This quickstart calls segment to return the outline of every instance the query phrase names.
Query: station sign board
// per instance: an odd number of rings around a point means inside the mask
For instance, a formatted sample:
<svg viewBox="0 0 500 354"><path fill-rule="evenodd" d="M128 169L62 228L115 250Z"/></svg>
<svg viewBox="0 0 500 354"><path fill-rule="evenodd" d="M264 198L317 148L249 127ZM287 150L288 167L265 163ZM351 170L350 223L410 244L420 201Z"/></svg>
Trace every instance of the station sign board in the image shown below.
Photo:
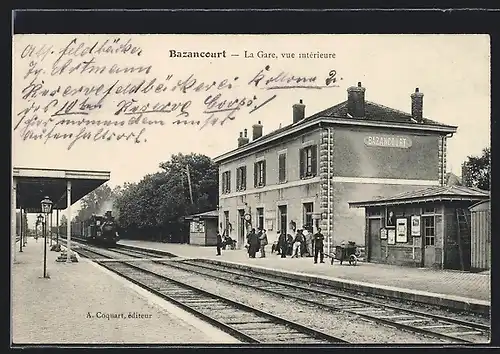
<svg viewBox="0 0 500 354"><path fill-rule="evenodd" d="M412 146L412 141L410 137L406 136L401 136L381 134L371 134L373 135L368 135L364 137L364 141L365 145L370 146L380 147L397 148L402 148L407 149Z"/></svg>

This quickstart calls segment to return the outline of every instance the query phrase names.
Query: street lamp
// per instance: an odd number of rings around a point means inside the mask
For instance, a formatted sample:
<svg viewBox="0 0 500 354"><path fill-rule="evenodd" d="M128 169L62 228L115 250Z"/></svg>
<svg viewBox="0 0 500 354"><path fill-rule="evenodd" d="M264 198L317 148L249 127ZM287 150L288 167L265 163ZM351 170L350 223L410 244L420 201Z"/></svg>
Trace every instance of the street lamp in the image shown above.
<svg viewBox="0 0 500 354"><path fill-rule="evenodd" d="M47 196L41 201L41 205L42 211L46 216L46 220L44 230L44 278L47 278L46 271L46 266L47 246L47 242L46 238L47 230L46 232L47 223L47 219L52 210L52 202Z"/></svg>

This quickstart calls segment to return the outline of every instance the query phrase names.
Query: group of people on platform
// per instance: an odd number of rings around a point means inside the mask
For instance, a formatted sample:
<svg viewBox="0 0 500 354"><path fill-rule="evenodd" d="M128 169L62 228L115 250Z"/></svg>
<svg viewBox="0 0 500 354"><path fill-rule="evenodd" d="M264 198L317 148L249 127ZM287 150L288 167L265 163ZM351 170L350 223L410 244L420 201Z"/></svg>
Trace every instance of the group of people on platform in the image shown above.
<svg viewBox="0 0 500 354"><path fill-rule="evenodd" d="M305 228L298 229L294 238L291 234L283 232L278 232L279 236L277 240L273 245L271 253L275 251L285 259L287 255L293 258L306 257L314 257L314 263L317 263L319 255L320 263L324 263L324 236L319 227L314 235L311 230Z"/></svg>
<svg viewBox="0 0 500 354"><path fill-rule="evenodd" d="M311 228L304 227L301 229L297 229L294 236L284 231L278 231L278 239L272 244L271 253L275 252L283 258L286 258L287 255L292 258L307 257L314 257L314 263L318 263L318 255L320 263L324 263L324 237L319 227L314 235ZM258 251L260 254L260 258L266 258L265 248L269 243L267 234L264 228L255 229L253 227L246 237L246 243L245 247L250 258L255 258ZM229 245L231 249L235 248L235 241L228 236L225 231L223 237L217 230L217 255L221 255L221 249L225 249Z"/></svg>
<svg viewBox="0 0 500 354"><path fill-rule="evenodd" d="M256 231L253 227L246 237L248 254L250 258L256 258L256 253L260 251L260 258L266 258L265 250L265 246L268 245L268 239L267 235L266 230L262 228Z"/></svg>

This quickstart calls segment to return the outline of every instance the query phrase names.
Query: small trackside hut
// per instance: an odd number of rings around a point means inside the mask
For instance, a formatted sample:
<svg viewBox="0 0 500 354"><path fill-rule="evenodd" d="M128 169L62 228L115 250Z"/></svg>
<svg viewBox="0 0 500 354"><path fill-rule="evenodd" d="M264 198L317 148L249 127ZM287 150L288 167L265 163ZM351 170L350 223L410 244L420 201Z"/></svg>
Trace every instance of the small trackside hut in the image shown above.
<svg viewBox="0 0 500 354"><path fill-rule="evenodd" d="M366 225L365 230L366 260L370 262L419 267L464 270L471 270L471 214L469 208L474 204L489 199L489 193L478 189L459 186L436 186L395 195L391 197L382 197L367 201L350 202L349 207L354 208L365 208Z"/></svg>
<svg viewBox="0 0 500 354"><path fill-rule="evenodd" d="M218 210L201 213L192 215L185 217L185 221L189 221L190 225L189 238L189 244L207 246L215 246L217 243L218 217Z"/></svg>

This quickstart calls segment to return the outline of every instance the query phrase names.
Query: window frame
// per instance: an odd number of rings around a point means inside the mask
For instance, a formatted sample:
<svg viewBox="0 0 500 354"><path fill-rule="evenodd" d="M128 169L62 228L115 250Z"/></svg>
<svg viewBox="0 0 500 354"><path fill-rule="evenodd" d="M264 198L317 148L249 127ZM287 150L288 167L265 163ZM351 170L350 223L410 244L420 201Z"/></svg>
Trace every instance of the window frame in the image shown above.
<svg viewBox="0 0 500 354"><path fill-rule="evenodd" d="M424 214L422 215L421 215L423 231L424 243L425 246L435 246L436 230L435 219L435 215ZM427 230L432 230L432 236L431 234L427 235ZM430 220L431 221L430 225L426 225L426 222Z"/></svg>
<svg viewBox="0 0 500 354"><path fill-rule="evenodd" d="M236 191L245 191L247 186L247 171L246 164L245 166L241 166L237 167L236 172L236 179L237 177L236 186Z"/></svg>
<svg viewBox="0 0 500 354"><path fill-rule="evenodd" d="M256 188L260 188L265 186L266 184L266 160L260 160L254 163L254 187Z"/></svg>
<svg viewBox="0 0 500 354"><path fill-rule="evenodd" d="M257 209L256 207L257 219L257 229L264 228L264 221L265 223L264 216L264 207L258 207Z"/></svg>
<svg viewBox="0 0 500 354"><path fill-rule="evenodd" d="M231 171L229 170L222 172L222 194L227 194L231 192Z"/></svg>
<svg viewBox="0 0 500 354"><path fill-rule="evenodd" d="M300 178L304 179L316 177L318 174L318 144L313 144L304 147L300 149L299 154L299 162Z"/></svg>
<svg viewBox="0 0 500 354"><path fill-rule="evenodd" d="M287 181L287 167L286 169L287 161L287 152L283 152L278 154L278 183L286 183ZM281 166L281 163L283 157L283 166Z"/></svg>
<svg viewBox="0 0 500 354"><path fill-rule="evenodd" d="M304 202L303 205L303 226L312 228L314 225L313 215L314 213L314 203L312 202ZM310 211L307 211L306 205L311 207ZM309 217L310 220L308 220Z"/></svg>

